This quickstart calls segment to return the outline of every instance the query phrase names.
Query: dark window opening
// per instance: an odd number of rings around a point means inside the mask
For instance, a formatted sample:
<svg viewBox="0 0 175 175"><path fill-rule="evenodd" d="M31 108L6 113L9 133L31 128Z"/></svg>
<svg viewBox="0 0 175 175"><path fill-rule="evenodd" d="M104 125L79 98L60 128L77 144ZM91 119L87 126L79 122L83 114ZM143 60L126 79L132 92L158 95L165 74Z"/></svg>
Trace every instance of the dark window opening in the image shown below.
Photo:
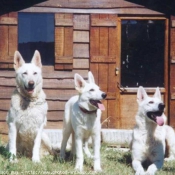
<svg viewBox="0 0 175 175"><path fill-rule="evenodd" d="M40 52L43 66L44 65L54 65L54 14L46 13L19 13L18 16L18 49L22 55L26 62L30 62L35 50L37 50Z"/></svg>
<svg viewBox="0 0 175 175"><path fill-rule="evenodd" d="M164 87L164 62L165 30L165 20L122 20L122 34L121 38L122 42L121 49L121 84L125 87L136 87L140 86L149 87Z"/></svg>

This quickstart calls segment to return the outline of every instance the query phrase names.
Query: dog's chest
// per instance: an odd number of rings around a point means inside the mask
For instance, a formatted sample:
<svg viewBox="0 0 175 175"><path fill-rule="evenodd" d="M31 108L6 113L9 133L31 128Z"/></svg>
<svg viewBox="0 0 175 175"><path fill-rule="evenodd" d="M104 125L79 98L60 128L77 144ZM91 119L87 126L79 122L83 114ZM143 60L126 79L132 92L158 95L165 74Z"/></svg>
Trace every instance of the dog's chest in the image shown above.
<svg viewBox="0 0 175 175"><path fill-rule="evenodd" d="M12 106L9 113L10 115L9 117L13 119L17 125L18 129L22 131L20 132L33 132L41 126L41 124L45 122L46 120L47 108L47 102L44 100L28 101L22 98L14 98L13 101Z"/></svg>
<svg viewBox="0 0 175 175"><path fill-rule="evenodd" d="M76 127L78 126L86 130L91 130L96 126L97 122L97 116L95 112L91 114L88 114L83 112L79 110L75 111L73 111L72 121L74 126Z"/></svg>
<svg viewBox="0 0 175 175"><path fill-rule="evenodd" d="M142 147L141 145L144 154L148 156L149 156L149 158L157 157L160 151L161 152L163 153L165 149L165 138L164 133L162 129L159 128L154 131L150 130L140 131L140 140L142 144Z"/></svg>

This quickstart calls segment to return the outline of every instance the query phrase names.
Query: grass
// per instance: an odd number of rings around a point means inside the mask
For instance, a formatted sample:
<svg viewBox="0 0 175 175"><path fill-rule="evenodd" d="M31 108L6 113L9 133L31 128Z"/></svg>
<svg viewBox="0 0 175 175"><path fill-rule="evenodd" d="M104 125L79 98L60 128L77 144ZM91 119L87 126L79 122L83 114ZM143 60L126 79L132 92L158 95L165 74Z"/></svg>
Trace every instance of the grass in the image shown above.
<svg viewBox="0 0 175 175"><path fill-rule="evenodd" d="M30 158L22 157L23 156L18 157L18 163L10 163L8 160L10 154L6 151L2 145L0 147L0 174L27 175L32 175L36 174L45 175L45 174L49 175L54 174L54 175L59 174L71 175L72 174L80 174L82 175L83 173L78 173L74 171L74 169L75 161L69 160L63 163L60 163L59 160L56 160L50 155L46 157L41 160L41 163L33 163ZM97 173L97 175L130 175L134 174L134 172L131 166L131 156L129 151L127 152L118 151L115 149L109 149L104 145L102 145L101 150L101 163L103 171L102 173ZM172 162L165 162L163 168L156 174L163 175L171 175L175 174L175 161L170 161ZM94 174L94 172L92 168L93 162L92 160L85 157L84 165L84 174Z"/></svg>

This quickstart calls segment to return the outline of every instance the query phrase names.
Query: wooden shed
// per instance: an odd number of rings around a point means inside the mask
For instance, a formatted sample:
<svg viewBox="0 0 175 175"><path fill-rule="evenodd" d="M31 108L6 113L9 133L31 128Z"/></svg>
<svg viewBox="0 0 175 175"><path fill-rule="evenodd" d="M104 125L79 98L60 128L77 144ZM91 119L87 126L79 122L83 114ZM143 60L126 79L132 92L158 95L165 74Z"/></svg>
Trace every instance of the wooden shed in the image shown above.
<svg viewBox="0 0 175 175"><path fill-rule="evenodd" d="M74 73L79 73L86 79L89 69L94 74L96 82L103 91L107 92L107 99L103 102L106 108L102 116L103 128L132 129L135 123L135 116L137 109L136 94L139 86L144 86L150 94L153 94L157 86L161 87L162 97L166 105L166 112L168 119L168 123L175 128L175 27L175 18L169 16L159 11L152 10L137 4L122 0L53 0L49 0L15 12L5 13L0 16L0 134L7 134L8 130L6 122L6 115L10 105L10 98L15 86L15 73L13 67L13 57L15 50L19 50L26 61L30 61L35 49L40 50L43 66L44 90L47 96L47 100L49 105L47 128L57 129L62 127L64 108L65 103L69 98L77 93L74 88L74 84L73 79Z"/></svg>

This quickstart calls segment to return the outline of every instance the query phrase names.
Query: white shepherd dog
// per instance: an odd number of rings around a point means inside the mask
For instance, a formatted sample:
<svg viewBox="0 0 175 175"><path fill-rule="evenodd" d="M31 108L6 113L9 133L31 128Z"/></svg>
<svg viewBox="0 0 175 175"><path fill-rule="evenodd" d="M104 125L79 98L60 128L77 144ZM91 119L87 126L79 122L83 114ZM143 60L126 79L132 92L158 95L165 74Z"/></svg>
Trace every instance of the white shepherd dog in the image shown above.
<svg viewBox="0 0 175 175"><path fill-rule="evenodd" d="M169 125L165 125L166 121L166 117L164 114L164 110L165 106L161 99L161 94L159 88L157 88L153 97L149 97L143 87L139 87L137 94L137 101L139 106L137 115L136 116L136 125L133 131L133 136L131 144L132 158L132 165L136 175L141 175L145 174L154 175L156 171L162 167L164 162L165 150L169 148L169 154L167 160L174 160L175 139L175 135L173 130ZM148 167L146 173L143 167L143 163L146 163Z"/></svg>
<svg viewBox="0 0 175 175"><path fill-rule="evenodd" d="M14 68L16 72L16 82L17 86L12 95L11 100L11 106L7 116L7 121L9 129L9 142L7 146L11 155L10 161L16 161L16 155L17 151L27 156L32 157L32 162L40 162L40 157L44 152L45 150L50 152L52 148L51 149L51 144L48 137L43 131L44 126L46 125L47 119L46 115L47 115L48 106L46 100L46 96L42 88L43 82L41 69L42 67L40 53L36 50L32 59L31 63L25 63L25 62L20 53L17 50L14 55Z"/></svg>
<svg viewBox="0 0 175 175"><path fill-rule="evenodd" d="M73 154L76 154L76 162L75 169L79 171L83 171L83 160L84 162L83 153L83 144L85 143L87 144L89 137L92 137L93 148L94 152L94 171L101 171L100 156L101 134L101 110L104 110L104 105L100 102L107 97L106 93L102 92L99 88L95 83L94 78L90 71L88 77L89 82L87 83L79 74L75 74L74 77L75 87L79 94L78 99L77 96L72 97L66 104L65 109L64 126L63 131L63 138L61 146L61 154L60 152L61 159L65 159L65 151L68 139L72 132L72 150ZM87 149L86 148L85 153Z"/></svg>

